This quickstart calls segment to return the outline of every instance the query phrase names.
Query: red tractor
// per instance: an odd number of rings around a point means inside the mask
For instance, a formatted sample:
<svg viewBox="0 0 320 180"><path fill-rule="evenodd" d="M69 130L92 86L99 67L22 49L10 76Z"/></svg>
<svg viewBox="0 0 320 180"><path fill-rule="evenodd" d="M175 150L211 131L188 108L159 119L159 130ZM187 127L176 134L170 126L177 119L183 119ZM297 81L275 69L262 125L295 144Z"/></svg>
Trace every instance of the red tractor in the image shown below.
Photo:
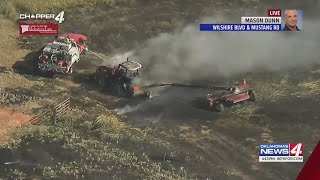
<svg viewBox="0 0 320 180"><path fill-rule="evenodd" d="M256 99L256 95L254 90L250 88L250 87L245 80L242 83L230 88L228 88L220 94L219 95L215 95L209 94L207 99L210 111L216 111L220 112L225 110L224 109L225 107L229 107L241 102L248 101L255 101Z"/></svg>
<svg viewBox="0 0 320 180"><path fill-rule="evenodd" d="M141 80L139 76L140 74L141 67L142 67L140 63L133 61L129 61L129 59L128 58L125 62L121 63L117 66L113 67L107 66L99 66L94 74L91 75L90 79L94 81L96 83L104 90L111 92L113 95L117 96L131 98L136 92L140 91L139 84Z"/></svg>

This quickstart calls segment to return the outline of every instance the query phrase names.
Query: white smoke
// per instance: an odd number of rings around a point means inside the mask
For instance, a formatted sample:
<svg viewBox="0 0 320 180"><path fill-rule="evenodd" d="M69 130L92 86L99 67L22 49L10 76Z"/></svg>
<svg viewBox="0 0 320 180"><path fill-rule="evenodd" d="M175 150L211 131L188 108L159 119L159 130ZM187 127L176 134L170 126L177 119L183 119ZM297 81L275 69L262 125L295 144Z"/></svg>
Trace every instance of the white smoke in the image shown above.
<svg viewBox="0 0 320 180"><path fill-rule="evenodd" d="M111 55L113 56L107 56L105 59L104 57L105 61L100 65L110 65L115 66L127 60L128 57L130 61L131 60L133 59L130 58L134 52L132 51L127 51L129 52L122 53L118 53Z"/></svg>
<svg viewBox="0 0 320 180"><path fill-rule="evenodd" d="M116 113L120 115L124 115L124 114L136 111L141 107L141 104L137 104L139 105L135 105L133 106L127 105L124 107L120 108L116 108L114 111L118 112Z"/></svg>
<svg viewBox="0 0 320 180"><path fill-rule="evenodd" d="M284 70L296 66L302 66L320 62L320 56L319 52L320 44L320 37L317 31L320 27L320 22L318 18L314 18L315 14L310 9L307 14L304 10L303 27L301 32L200 32L198 25L190 25L181 30L171 33L165 33L148 40L143 47L132 51L116 55L111 58L111 62L120 63L126 60L126 58L140 62L143 66L142 75L144 82L175 81L186 81L204 79L210 79L218 77L227 77L260 69L271 71ZM223 18L204 18L198 23L235 23L225 17ZM313 5L310 1L309 7ZM278 3L276 0L273 4ZM298 0L297 3L302 3Z"/></svg>
<svg viewBox="0 0 320 180"><path fill-rule="evenodd" d="M315 62L320 62L319 53L320 36L317 31L320 27L320 21L304 21L303 32L226 32L222 33L212 32L200 32L198 27L192 26L188 26L180 32L172 34L163 34L148 41L145 48L138 50L135 54L142 63L147 69L148 78L154 80L171 80L173 79L181 81L185 80L207 78L217 76L229 76L250 71L262 67L267 70L281 70L289 67L303 65ZM216 22L214 19L207 19L202 22L209 23Z"/></svg>

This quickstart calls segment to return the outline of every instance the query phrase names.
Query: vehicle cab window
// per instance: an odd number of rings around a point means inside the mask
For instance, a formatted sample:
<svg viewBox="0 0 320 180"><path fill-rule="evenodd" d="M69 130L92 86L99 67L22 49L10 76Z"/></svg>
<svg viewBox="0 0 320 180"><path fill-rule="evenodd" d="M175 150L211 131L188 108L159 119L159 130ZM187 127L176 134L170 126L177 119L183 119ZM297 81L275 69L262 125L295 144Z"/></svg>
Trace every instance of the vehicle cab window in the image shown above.
<svg viewBox="0 0 320 180"><path fill-rule="evenodd" d="M126 71L127 71L124 67L120 66L118 66L117 73L118 74L126 75L127 74Z"/></svg>
<svg viewBox="0 0 320 180"><path fill-rule="evenodd" d="M79 38L78 43L81 45L83 45L85 41L81 38Z"/></svg>
<svg viewBox="0 0 320 180"><path fill-rule="evenodd" d="M120 71L124 71L125 73L126 69L122 66L118 66L118 70Z"/></svg>

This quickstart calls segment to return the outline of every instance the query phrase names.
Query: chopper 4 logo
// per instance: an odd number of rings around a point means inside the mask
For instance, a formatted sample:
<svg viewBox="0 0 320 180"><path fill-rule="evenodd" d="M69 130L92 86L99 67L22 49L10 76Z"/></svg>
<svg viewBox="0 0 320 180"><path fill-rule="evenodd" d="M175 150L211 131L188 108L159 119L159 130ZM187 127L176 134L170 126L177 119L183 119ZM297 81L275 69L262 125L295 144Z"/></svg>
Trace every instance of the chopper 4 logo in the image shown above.
<svg viewBox="0 0 320 180"><path fill-rule="evenodd" d="M60 13L56 15L54 14L47 14L43 13L31 14L26 13L24 14L20 14L20 19L24 20L28 20L32 19L37 20L52 20L52 19L58 22L58 23L62 23L64 20L64 11L61 11Z"/></svg>
<svg viewBox="0 0 320 180"><path fill-rule="evenodd" d="M44 24L33 24L21 23L19 26L21 36L22 35L57 35L58 33L58 24L54 23ZM20 14L20 19L25 20L53 20L59 23L60 25L64 20L64 11L61 11L60 13L56 15L54 14L45 14L41 13L35 14L27 14L29 13L24 14Z"/></svg>

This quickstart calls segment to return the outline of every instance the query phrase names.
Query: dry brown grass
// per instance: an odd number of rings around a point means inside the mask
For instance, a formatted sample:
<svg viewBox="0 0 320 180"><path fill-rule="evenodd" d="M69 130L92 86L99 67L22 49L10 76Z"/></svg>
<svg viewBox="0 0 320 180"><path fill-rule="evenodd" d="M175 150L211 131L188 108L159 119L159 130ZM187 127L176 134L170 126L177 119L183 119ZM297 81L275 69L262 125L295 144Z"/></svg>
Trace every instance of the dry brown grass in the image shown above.
<svg viewBox="0 0 320 180"><path fill-rule="evenodd" d="M7 88L30 88L34 86L35 85L43 85L43 82L37 81L31 81L22 76L12 73L1 73L0 78L0 89Z"/></svg>
<svg viewBox="0 0 320 180"><path fill-rule="evenodd" d="M273 78L272 79L256 80L252 80L252 85L255 90L257 94L257 100L254 104L248 103L241 105L231 109L231 112L236 115L243 117L246 119L248 119L253 116L260 112L259 110L264 109L266 104L276 104L290 100L293 98L309 98L316 99L320 100L319 98L320 92L320 81L312 77L311 75L317 73L317 71L313 71L309 74L305 74L305 78L299 79L295 78L295 76L289 73L284 73L272 74ZM289 113L295 109L289 106L287 110Z"/></svg>
<svg viewBox="0 0 320 180"><path fill-rule="evenodd" d="M307 97L320 95L320 80L315 80L317 81L308 81L300 82L298 85L299 91L291 94L298 97Z"/></svg>
<svg viewBox="0 0 320 180"><path fill-rule="evenodd" d="M22 124L27 122L28 121L32 118L30 115L27 115L22 113L16 112L10 109L0 109L0 145L3 144L5 144L9 139L9 132L14 128L18 127Z"/></svg>
<svg viewBox="0 0 320 180"><path fill-rule="evenodd" d="M5 66L10 67L18 60L20 60L24 58L24 56L29 52L26 50L18 48L18 44L17 39L19 36L19 30L17 25L13 22L0 15L0 27L6 27L4 28L0 28L0 66Z"/></svg>
<svg viewBox="0 0 320 180"><path fill-rule="evenodd" d="M4 0L0 1L0 14L2 14L12 19L18 19L19 12L32 13L53 13L53 12L66 10L69 7L87 7L94 6L98 4L102 4L106 5L113 6L120 3L124 3L129 4L135 1L136 0L80 0L60 0L42 1L40 4L38 0Z"/></svg>

